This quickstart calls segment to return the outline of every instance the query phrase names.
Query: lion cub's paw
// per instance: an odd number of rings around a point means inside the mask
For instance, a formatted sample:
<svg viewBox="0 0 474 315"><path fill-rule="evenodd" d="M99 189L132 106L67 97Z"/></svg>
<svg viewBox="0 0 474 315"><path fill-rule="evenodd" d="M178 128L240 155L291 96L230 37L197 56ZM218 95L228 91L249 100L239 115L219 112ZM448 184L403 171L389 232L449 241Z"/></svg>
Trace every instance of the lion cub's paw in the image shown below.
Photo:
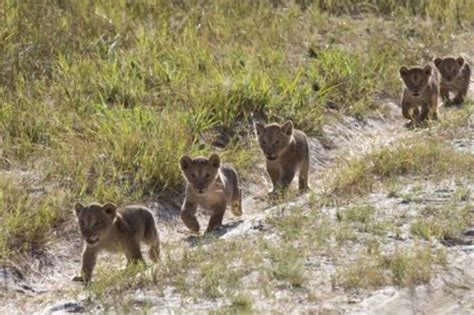
<svg viewBox="0 0 474 315"><path fill-rule="evenodd" d="M71 281L76 282L85 282L84 277L82 276L73 276L71 279Z"/></svg>

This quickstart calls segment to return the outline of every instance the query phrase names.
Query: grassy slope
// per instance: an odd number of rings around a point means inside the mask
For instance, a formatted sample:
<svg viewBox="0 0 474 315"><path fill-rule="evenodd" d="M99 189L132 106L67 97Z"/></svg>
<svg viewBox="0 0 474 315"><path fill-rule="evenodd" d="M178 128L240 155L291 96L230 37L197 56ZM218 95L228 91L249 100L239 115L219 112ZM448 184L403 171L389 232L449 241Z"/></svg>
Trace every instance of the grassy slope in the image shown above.
<svg viewBox="0 0 474 315"><path fill-rule="evenodd" d="M193 302L209 301L228 304L219 311L227 313L277 308L274 304L292 305L304 301L304 305L311 306L327 299L326 283L317 282L330 276L335 295L342 290L351 293L377 289L388 285L413 287L430 281L448 267L448 249L434 242L458 238L474 218L469 188L463 186L463 181L472 182L474 155L453 150L450 146L451 133L447 135L440 129L431 134L427 131L415 136L411 145L401 140L392 147L377 150L334 171L330 168L321 176L326 176L331 195L314 195L302 206L285 206L272 212L260 225L265 226L265 232L226 239L200 239L192 248L178 244L165 246L162 263L144 272L141 268L124 270L118 274L104 266L100 267L94 282L87 292L97 302L106 308L111 307L130 311L134 308L133 291L139 288L148 292L151 302L143 307L154 307L152 296L164 296L164 305L168 305L171 293L178 295L182 307L192 307ZM421 211L415 202L409 205L418 212L413 218L405 219L406 213L385 209L391 213L379 213L387 206L372 203L366 196L370 190L385 194L388 200L402 194L402 187L425 181L437 182L449 178L457 181L456 190L448 200L431 204L421 197ZM457 120L462 128L473 111L472 103L466 110L444 117L449 121ZM411 239L400 240L393 239L402 223L410 227ZM355 170L363 167L365 176L353 181ZM335 215L327 212L328 206L338 209ZM335 270L327 274L327 265L334 266ZM418 193L427 187L416 187L412 190ZM169 307L179 309L180 305L171 303ZM416 196L405 195L407 202ZM425 163L412 163L412 161L425 161ZM380 187L374 187L376 180ZM433 192L423 192L429 196Z"/></svg>
<svg viewBox="0 0 474 315"><path fill-rule="evenodd" d="M255 150L249 150L251 115L271 120L293 119L298 127L313 135L320 135L320 128L325 120L325 107L330 101L343 113L362 117L377 108L376 98L387 97L396 98L399 92L397 69L401 63L414 64L426 61L438 54L450 53L451 43L471 25L467 21L474 21L474 7L464 0L416 2L405 6L395 5L395 1L370 1L370 5L351 5L361 1L313 1L302 1L298 4L260 1L227 1L184 5L167 1L119 1L115 2L63 1L20 2L7 0L0 7L0 121L2 177L0 183L0 258L6 259L22 251L42 248L48 231L71 218L69 207L74 200L113 200L119 203L142 200L181 188L181 180L176 161L182 153L204 154L216 149L210 144L220 134L230 135L230 142L220 152L243 173L256 157ZM362 20L354 19L345 13L367 13ZM442 10L441 3L448 3L452 10Z"/></svg>

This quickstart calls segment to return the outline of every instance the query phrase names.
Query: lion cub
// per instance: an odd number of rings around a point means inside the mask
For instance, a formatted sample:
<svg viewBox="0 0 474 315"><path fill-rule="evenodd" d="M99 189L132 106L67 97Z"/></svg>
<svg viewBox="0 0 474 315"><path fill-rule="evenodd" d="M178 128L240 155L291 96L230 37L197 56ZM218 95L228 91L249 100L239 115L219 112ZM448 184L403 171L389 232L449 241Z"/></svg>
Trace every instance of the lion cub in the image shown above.
<svg viewBox="0 0 474 315"><path fill-rule="evenodd" d="M424 121L430 116L434 120L438 119L437 112L439 90L437 73L435 68L428 64L424 68L418 67L408 68L403 66L399 69L400 75L405 85L403 91L401 101L402 113L403 117L410 120L407 126L412 126Z"/></svg>
<svg viewBox="0 0 474 315"><path fill-rule="evenodd" d="M310 159L309 158L309 149L306 135L303 131L293 128L293 124L290 120L281 125L274 123L266 125L260 123L256 123L256 130L260 146L266 158L266 167L273 184L273 188L272 195L280 190L288 188L295 176L297 170L299 170L299 190L303 191L308 189L308 176Z"/></svg>
<svg viewBox="0 0 474 315"><path fill-rule="evenodd" d="M236 216L242 216L242 207L241 203L242 191L239 185L239 178L237 173L233 167L222 165L218 154L212 154L209 158L201 157L197 157L193 159L185 155L180 158L180 167L184 176L187 181L186 194L181 211L181 217L186 226L195 233L199 233L200 227L195 215L198 205L208 211L211 215L206 232L206 233L214 231L221 225L226 208L230 204L232 213Z"/></svg>
<svg viewBox="0 0 474 315"><path fill-rule="evenodd" d="M456 105L461 105L466 97L469 87L471 72L470 66L464 58L460 57L456 58L452 57L447 57L443 58L435 58L434 63L441 74L440 91L441 98L445 102L445 106ZM450 101L449 93L451 92L456 95Z"/></svg>
<svg viewBox="0 0 474 315"><path fill-rule="evenodd" d="M140 248L140 242L145 242L150 246L149 253L150 259L156 262L159 258L159 238L152 212L143 206L128 206L123 208L119 208L114 204L109 203L102 206L97 203L92 203L84 206L78 202L75 206L75 213L77 217L81 233L85 241L85 245L82 258L82 262L81 275L73 278L73 281L82 281L89 282L95 265L98 253L103 250L114 251L123 251L127 258L128 263L143 261L143 259Z"/></svg>

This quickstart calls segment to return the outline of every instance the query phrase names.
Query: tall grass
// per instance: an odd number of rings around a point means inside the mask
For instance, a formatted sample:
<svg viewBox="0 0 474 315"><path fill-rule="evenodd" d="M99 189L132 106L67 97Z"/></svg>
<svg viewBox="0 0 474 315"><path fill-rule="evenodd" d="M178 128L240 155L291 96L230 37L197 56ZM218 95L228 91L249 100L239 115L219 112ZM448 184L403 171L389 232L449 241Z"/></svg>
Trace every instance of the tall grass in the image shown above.
<svg viewBox="0 0 474 315"><path fill-rule="evenodd" d="M27 181L20 181L12 179L11 177L3 176L0 180L0 264L5 264L10 257L15 256L20 253L24 253L35 254L42 250L47 241L51 240L52 234L50 229L62 223L66 217L61 204L66 200L64 195L60 190L54 189L50 189L51 194L44 197L33 196L32 191L38 187L31 186Z"/></svg>

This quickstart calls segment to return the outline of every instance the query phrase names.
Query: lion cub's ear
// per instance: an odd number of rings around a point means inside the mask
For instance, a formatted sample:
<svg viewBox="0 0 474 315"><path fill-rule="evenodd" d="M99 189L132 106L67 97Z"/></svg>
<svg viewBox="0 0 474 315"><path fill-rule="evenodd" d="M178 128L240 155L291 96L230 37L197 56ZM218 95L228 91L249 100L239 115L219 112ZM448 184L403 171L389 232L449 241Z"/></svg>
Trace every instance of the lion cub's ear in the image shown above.
<svg viewBox="0 0 474 315"><path fill-rule="evenodd" d="M286 135L291 136L293 132L293 125L292 121L286 121L281 127L281 129Z"/></svg>
<svg viewBox="0 0 474 315"><path fill-rule="evenodd" d="M185 155L183 155L180 159L180 166L181 170L185 171L185 170L191 166L192 162L191 158L189 156Z"/></svg>
<svg viewBox="0 0 474 315"><path fill-rule="evenodd" d="M111 203L106 203L102 208L102 209L106 215L110 217L110 218L114 218L116 215L117 206L115 204Z"/></svg>
<svg viewBox="0 0 474 315"><path fill-rule="evenodd" d="M424 73L427 75L431 75L432 71L432 67L430 65L426 65L423 69Z"/></svg>
<svg viewBox="0 0 474 315"><path fill-rule="evenodd" d="M463 57L458 57L456 60L461 67L463 65L465 61Z"/></svg>
<svg viewBox="0 0 474 315"><path fill-rule="evenodd" d="M259 122L256 122L255 126L257 133L257 135L261 135L263 133L264 129L265 126L263 126L265 125Z"/></svg>
<svg viewBox="0 0 474 315"><path fill-rule="evenodd" d="M433 60L435 61L433 61L436 67L439 68L440 63L441 65L442 59L438 57Z"/></svg>
<svg viewBox="0 0 474 315"><path fill-rule="evenodd" d="M210 162L211 166L217 169L220 167L220 159L219 155L214 153L214 154L211 155L209 159L209 164Z"/></svg>
<svg viewBox="0 0 474 315"><path fill-rule="evenodd" d="M80 203L76 203L74 207L75 213L78 218L80 214L84 208L84 206Z"/></svg>
<svg viewBox="0 0 474 315"><path fill-rule="evenodd" d="M403 77L407 75L408 73L408 68L406 66L402 66L401 68L400 66L399 72L401 77Z"/></svg>

